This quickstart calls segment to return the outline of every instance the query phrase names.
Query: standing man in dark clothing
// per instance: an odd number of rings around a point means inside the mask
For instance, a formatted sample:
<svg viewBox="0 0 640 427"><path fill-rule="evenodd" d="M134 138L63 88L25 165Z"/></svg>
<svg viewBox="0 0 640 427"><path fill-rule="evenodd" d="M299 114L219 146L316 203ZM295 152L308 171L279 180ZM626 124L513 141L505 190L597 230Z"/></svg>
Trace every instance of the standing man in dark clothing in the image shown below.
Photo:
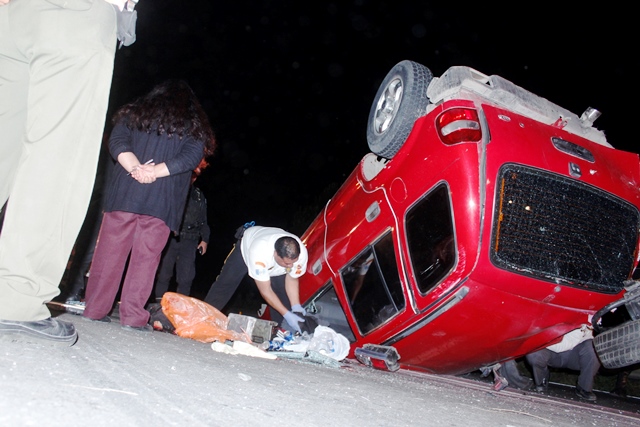
<svg viewBox="0 0 640 427"><path fill-rule="evenodd" d="M173 233L170 237L164 252L158 272L155 290L156 299L161 299L163 295L168 289L175 267L177 287L176 292L184 295L189 296L193 280L196 273L195 265L196 253L205 254L208 246L210 230L207 220L207 201L201 190L192 184L179 233ZM194 173L193 181L198 176Z"/></svg>

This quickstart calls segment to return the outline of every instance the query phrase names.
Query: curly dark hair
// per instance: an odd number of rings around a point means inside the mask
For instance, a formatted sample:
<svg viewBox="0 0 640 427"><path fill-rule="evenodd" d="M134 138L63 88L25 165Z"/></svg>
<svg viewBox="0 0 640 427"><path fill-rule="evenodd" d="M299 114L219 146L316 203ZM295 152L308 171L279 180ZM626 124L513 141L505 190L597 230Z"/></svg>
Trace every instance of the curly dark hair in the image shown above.
<svg viewBox="0 0 640 427"><path fill-rule="evenodd" d="M205 143L205 157L212 155L216 146L215 136L209 122L208 118L191 87L185 81L171 79L157 85L148 93L132 102L124 105L116 112L113 118L114 124L122 120L132 129L137 129L148 133L155 132L159 135L166 133L169 137L175 134L181 138L185 136L190 136Z"/></svg>

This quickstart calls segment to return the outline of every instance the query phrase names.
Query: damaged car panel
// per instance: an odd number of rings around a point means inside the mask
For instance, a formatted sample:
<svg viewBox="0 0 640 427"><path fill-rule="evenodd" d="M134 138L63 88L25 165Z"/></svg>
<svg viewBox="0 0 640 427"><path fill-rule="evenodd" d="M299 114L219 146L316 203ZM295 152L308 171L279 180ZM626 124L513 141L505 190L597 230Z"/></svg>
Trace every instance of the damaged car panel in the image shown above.
<svg viewBox="0 0 640 427"><path fill-rule="evenodd" d="M613 149L602 132L592 126L598 113L591 109L580 117L497 76L487 76L467 67L453 67L435 79L427 67L405 60L392 69L382 83L372 106L366 135L372 152L366 155L301 238L309 251L309 270L301 279L301 297L319 322L344 334L352 342L351 355L359 348L378 346L398 351L391 364L443 374L460 374L524 355L549 344L586 321L587 317L624 294L624 284L637 264L640 194L640 172L638 155Z"/></svg>

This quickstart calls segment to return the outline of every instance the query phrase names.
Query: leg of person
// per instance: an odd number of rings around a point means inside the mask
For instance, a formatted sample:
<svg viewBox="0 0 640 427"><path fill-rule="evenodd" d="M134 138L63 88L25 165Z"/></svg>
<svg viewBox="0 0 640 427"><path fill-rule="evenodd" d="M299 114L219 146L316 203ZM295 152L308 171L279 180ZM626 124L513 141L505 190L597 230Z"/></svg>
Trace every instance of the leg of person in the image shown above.
<svg viewBox="0 0 640 427"><path fill-rule="evenodd" d="M169 228L163 220L148 215L128 214L135 217L136 229L128 268L123 285L120 308L120 322L124 327L139 328L144 328L148 321L150 314L144 307L153 289L154 278L160 261L162 251L166 243L170 232Z"/></svg>
<svg viewBox="0 0 640 427"><path fill-rule="evenodd" d="M80 264L79 273L81 273L77 278L77 283L74 283L74 289L78 289L77 295L84 296L86 289L87 278L87 274L91 266L93 259L97 242L99 230L100 227L98 226L94 233L91 242L87 247L87 249L82 258ZM101 219L98 224L101 225Z"/></svg>
<svg viewBox="0 0 640 427"><path fill-rule="evenodd" d="M196 255L198 240L181 239L180 252L176 265L177 294L178 293L189 296L190 294L192 283L196 273L195 265L196 263Z"/></svg>
<svg viewBox="0 0 640 427"><path fill-rule="evenodd" d="M289 310L291 310L291 306L290 301L287 295L285 287L285 274L280 276L271 277L271 285L274 292L278 297L284 306ZM271 307L269 307L271 320L281 324L283 320L283 316L278 312Z"/></svg>
<svg viewBox="0 0 640 427"><path fill-rule="evenodd" d="M591 340L580 343L572 349L559 353L554 353L554 357L549 361L549 366L568 369L580 372L577 385L575 390L577 395L582 399L592 402L596 402L596 397L591 390L593 386L593 380L600 366ZM589 387L589 390L582 388L583 385ZM593 359L590 354L590 351L593 352ZM585 370L584 374L582 371L583 367ZM595 370L593 364L595 362Z"/></svg>
<svg viewBox="0 0 640 427"><path fill-rule="evenodd" d="M96 177L89 207L83 226L87 225L89 237L85 245L85 249L80 251L80 257L77 263L77 272L75 277L70 276L70 287L72 296L79 296L80 305L84 308L84 298L88 276L87 275L90 268L95 250L102 221L104 200L106 189L106 183L111 167L115 164L107 148L107 140L106 135L103 141Z"/></svg>
<svg viewBox="0 0 640 427"><path fill-rule="evenodd" d="M0 9L0 132L3 136L2 171L0 196L3 201L10 196L0 243L0 319L30 322L48 319L50 314L45 304L59 293L59 285L75 240L84 218L91 194L102 136L109 94L116 40L116 20L114 8L106 2L90 1L88 10L72 10L75 3L64 8L43 0L14 1ZM5 172L7 157L14 164Z"/></svg>
<svg viewBox="0 0 640 427"><path fill-rule="evenodd" d="M578 380L578 384L583 390L592 391L595 377L597 374L601 366L593 345L593 340L586 340L578 345L575 349L578 355L579 361L579 368L580 372Z"/></svg>
<svg viewBox="0 0 640 427"><path fill-rule="evenodd" d="M223 309L229 301L239 286L244 276L249 274L241 252L238 242L233 248L226 259L220 273L212 285L204 301L219 310Z"/></svg>
<svg viewBox="0 0 640 427"><path fill-rule="evenodd" d="M127 259L133 245L133 238L135 230L135 223L129 213L118 211L104 213L102 224L91 267L85 298L86 306L83 315L88 318L94 320L104 319L111 311L119 289Z"/></svg>
<svg viewBox="0 0 640 427"><path fill-rule="evenodd" d="M509 385L519 389L526 390L531 389L533 383L532 379L524 376L520 374L516 360L509 360L511 361L504 362L501 368L501 373L503 374Z"/></svg>
<svg viewBox="0 0 640 427"><path fill-rule="evenodd" d="M549 362L555 353L547 349L543 349L526 355L526 359L532 368L536 390L536 391L541 392L545 391L548 387L550 375L550 372L548 368Z"/></svg>
<svg viewBox="0 0 640 427"><path fill-rule="evenodd" d="M155 298L160 299L169 288L174 272L174 267L176 264L178 257L178 250L179 242L174 237L170 237L163 252L157 274L155 286Z"/></svg>
<svg viewBox="0 0 640 427"><path fill-rule="evenodd" d="M85 278L92 259L97 238L94 234L95 222L98 221L95 215L88 215L84 222L75 244L74 249L74 254L71 259L71 266L69 270L69 278L68 285L61 295L61 300L67 303L79 303L81 300L81 295L85 286Z"/></svg>
<svg viewBox="0 0 640 427"><path fill-rule="evenodd" d="M14 40L10 33L11 25L9 21L9 6L2 6L0 10L0 129L2 136L2 142L0 146L0 203L3 216L5 212L5 203L7 202L23 150L23 133L27 117L27 105L29 82L29 65L27 60L21 52L14 50Z"/></svg>
<svg viewBox="0 0 640 427"><path fill-rule="evenodd" d="M616 378L616 382L614 387L611 393L617 396L627 398L627 385L629 376L632 370L627 367L623 370L618 372Z"/></svg>

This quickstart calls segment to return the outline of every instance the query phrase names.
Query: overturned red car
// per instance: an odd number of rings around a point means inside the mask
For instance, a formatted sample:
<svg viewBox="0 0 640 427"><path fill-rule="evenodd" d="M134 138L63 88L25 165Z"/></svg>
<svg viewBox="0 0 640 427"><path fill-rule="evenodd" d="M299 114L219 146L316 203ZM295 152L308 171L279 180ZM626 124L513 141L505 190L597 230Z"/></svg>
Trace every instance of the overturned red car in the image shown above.
<svg viewBox="0 0 640 427"><path fill-rule="evenodd" d="M614 149L593 123L600 113L590 108L580 117L498 76L488 76L468 67L456 66L435 78L427 67L411 61L401 61L388 73L373 101L366 134L371 153L367 154L302 236L309 253L308 271L301 279L301 300L320 323L345 335L351 341L351 355L382 353L388 368L418 369L441 374L461 374L525 355L558 340L564 334L584 324L593 313L620 298L638 260L640 216L640 164L638 155Z"/></svg>

